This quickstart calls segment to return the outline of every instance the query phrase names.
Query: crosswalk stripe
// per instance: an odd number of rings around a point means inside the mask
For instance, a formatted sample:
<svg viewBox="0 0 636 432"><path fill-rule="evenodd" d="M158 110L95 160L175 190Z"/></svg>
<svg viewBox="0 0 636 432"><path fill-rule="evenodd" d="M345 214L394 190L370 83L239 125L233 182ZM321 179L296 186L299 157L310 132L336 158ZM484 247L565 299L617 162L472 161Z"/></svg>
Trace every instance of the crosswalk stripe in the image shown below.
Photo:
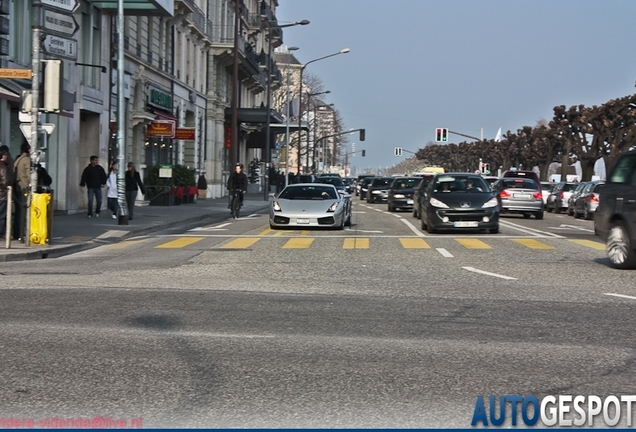
<svg viewBox="0 0 636 432"><path fill-rule="evenodd" d="M105 249L114 250L122 249L142 243L148 241L148 239L143 239L139 240L132 240L120 242L105 246Z"/></svg>
<svg viewBox="0 0 636 432"><path fill-rule="evenodd" d="M239 238L231 241L220 247L223 248L240 249L244 249L248 248L261 239L259 238Z"/></svg>
<svg viewBox="0 0 636 432"><path fill-rule="evenodd" d="M310 247L314 240L314 238L292 238L285 243L282 248L287 249L305 249Z"/></svg>
<svg viewBox="0 0 636 432"><path fill-rule="evenodd" d="M513 241L531 249L538 249L543 250L554 249L556 248L552 246L534 239L512 239Z"/></svg>
<svg viewBox="0 0 636 432"><path fill-rule="evenodd" d="M257 235L262 236L264 236L268 234L273 231L271 228L266 228L266 229Z"/></svg>
<svg viewBox="0 0 636 432"><path fill-rule="evenodd" d="M157 246L154 248L168 248L166 249L182 248L184 247L200 241L206 237L182 237L184 238L179 238L163 244Z"/></svg>
<svg viewBox="0 0 636 432"><path fill-rule="evenodd" d="M430 245L427 244L423 239L419 238L401 238L399 239L404 249L430 249Z"/></svg>
<svg viewBox="0 0 636 432"><path fill-rule="evenodd" d="M489 249L493 248L484 242L478 239L461 238L459 239L454 239L463 246L468 249Z"/></svg>
<svg viewBox="0 0 636 432"><path fill-rule="evenodd" d="M345 238L343 244L343 249L368 249L369 247L369 238Z"/></svg>
<svg viewBox="0 0 636 432"><path fill-rule="evenodd" d="M570 242L598 250L605 250L607 249L606 245L600 242L593 241L589 240L573 239L568 239Z"/></svg>

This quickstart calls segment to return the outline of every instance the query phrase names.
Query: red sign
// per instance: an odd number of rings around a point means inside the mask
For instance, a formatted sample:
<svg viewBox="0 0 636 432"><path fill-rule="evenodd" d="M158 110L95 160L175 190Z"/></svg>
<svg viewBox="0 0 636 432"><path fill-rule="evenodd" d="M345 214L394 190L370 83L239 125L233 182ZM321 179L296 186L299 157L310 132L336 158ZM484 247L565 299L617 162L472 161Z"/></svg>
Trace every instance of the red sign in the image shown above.
<svg viewBox="0 0 636 432"><path fill-rule="evenodd" d="M225 129L225 133L224 148L229 149L231 148L232 142L232 131L231 126L226 126Z"/></svg>
<svg viewBox="0 0 636 432"><path fill-rule="evenodd" d="M195 128L181 128L177 127L175 131L174 138L174 139L181 140L195 140Z"/></svg>
<svg viewBox="0 0 636 432"><path fill-rule="evenodd" d="M155 120L147 126L146 137L168 137L172 138L175 134L176 122L171 120Z"/></svg>

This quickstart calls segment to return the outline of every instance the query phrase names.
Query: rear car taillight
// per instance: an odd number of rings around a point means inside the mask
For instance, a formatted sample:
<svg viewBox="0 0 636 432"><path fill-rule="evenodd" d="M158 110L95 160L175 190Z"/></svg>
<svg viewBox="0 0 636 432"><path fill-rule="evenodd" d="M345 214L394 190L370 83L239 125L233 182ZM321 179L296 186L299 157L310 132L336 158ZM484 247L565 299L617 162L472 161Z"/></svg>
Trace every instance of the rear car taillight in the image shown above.
<svg viewBox="0 0 636 432"><path fill-rule="evenodd" d="M506 190L502 190L499 195L502 198L508 198L512 195Z"/></svg>
<svg viewBox="0 0 636 432"><path fill-rule="evenodd" d="M564 194L562 190L560 193L559 191L559 198L562 199L564 198Z"/></svg>
<svg viewBox="0 0 636 432"><path fill-rule="evenodd" d="M591 194L589 197L589 201L592 202L599 202L599 196L598 198L597 194Z"/></svg>
<svg viewBox="0 0 636 432"><path fill-rule="evenodd" d="M541 192L537 192L533 194L533 198L539 200L543 200L543 194Z"/></svg>

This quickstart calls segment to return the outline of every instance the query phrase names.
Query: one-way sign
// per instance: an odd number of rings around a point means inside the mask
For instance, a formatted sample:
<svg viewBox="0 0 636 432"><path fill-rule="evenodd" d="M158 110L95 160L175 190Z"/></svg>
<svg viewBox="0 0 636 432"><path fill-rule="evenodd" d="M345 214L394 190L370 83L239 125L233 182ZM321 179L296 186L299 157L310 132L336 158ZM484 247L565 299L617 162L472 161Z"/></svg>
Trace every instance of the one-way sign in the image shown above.
<svg viewBox="0 0 636 432"><path fill-rule="evenodd" d="M73 16L52 11L53 10L44 9L44 29L63 34L67 36L73 36L80 27Z"/></svg>
<svg viewBox="0 0 636 432"><path fill-rule="evenodd" d="M76 40L53 35L47 34L42 44L43 49L48 54L73 60L77 60L77 42Z"/></svg>

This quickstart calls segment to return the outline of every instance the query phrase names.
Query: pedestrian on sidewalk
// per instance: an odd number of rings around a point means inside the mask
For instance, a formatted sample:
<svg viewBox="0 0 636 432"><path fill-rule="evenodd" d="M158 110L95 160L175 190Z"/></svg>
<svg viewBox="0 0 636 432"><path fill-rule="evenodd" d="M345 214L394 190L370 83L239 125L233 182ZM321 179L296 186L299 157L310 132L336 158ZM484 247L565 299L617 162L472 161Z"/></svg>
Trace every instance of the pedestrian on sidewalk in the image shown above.
<svg viewBox="0 0 636 432"><path fill-rule="evenodd" d="M127 169L125 177L126 191L126 201L128 210L129 220L133 219L134 206L139 189L143 195L146 191L139 174L136 170L133 162L128 162Z"/></svg>
<svg viewBox="0 0 636 432"><path fill-rule="evenodd" d="M105 186L107 179L107 175L103 167L98 164L98 156L94 155L90 157L90 163L84 170L81 177L80 186L81 187L87 186L88 200L88 211L87 215L90 219L93 214L93 199L96 199L95 216L98 217L101 211L102 203L102 187Z"/></svg>
<svg viewBox="0 0 636 432"><path fill-rule="evenodd" d="M240 205L242 206L244 197L244 193L246 192L248 184L248 180L247 176L243 171L243 165L237 162L235 166L235 171L230 174L228 178L226 187L231 196L233 190L239 190L239 197ZM229 209L229 203L228 206Z"/></svg>
<svg viewBox="0 0 636 432"><path fill-rule="evenodd" d="M12 235L6 232L6 222L8 201L12 198L9 194L8 187L13 184L11 171L7 164L8 156L7 150L0 150L0 238L5 239L5 235Z"/></svg>
<svg viewBox="0 0 636 432"><path fill-rule="evenodd" d="M117 220L118 206L118 193L117 182L118 162L111 163L110 172L106 183L107 191L107 204L112 213L112 218Z"/></svg>
<svg viewBox="0 0 636 432"><path fill-rule="evenodd" d="M26 219L28 208L28 196L30 184L31 160L31 148L27 141L23 140L20 149L20 155L15 161L13 165L13 172L15 192L14 195L16 203L15 208L13 228L13 235L14 239L24 242L26 237Z"/></svg>

